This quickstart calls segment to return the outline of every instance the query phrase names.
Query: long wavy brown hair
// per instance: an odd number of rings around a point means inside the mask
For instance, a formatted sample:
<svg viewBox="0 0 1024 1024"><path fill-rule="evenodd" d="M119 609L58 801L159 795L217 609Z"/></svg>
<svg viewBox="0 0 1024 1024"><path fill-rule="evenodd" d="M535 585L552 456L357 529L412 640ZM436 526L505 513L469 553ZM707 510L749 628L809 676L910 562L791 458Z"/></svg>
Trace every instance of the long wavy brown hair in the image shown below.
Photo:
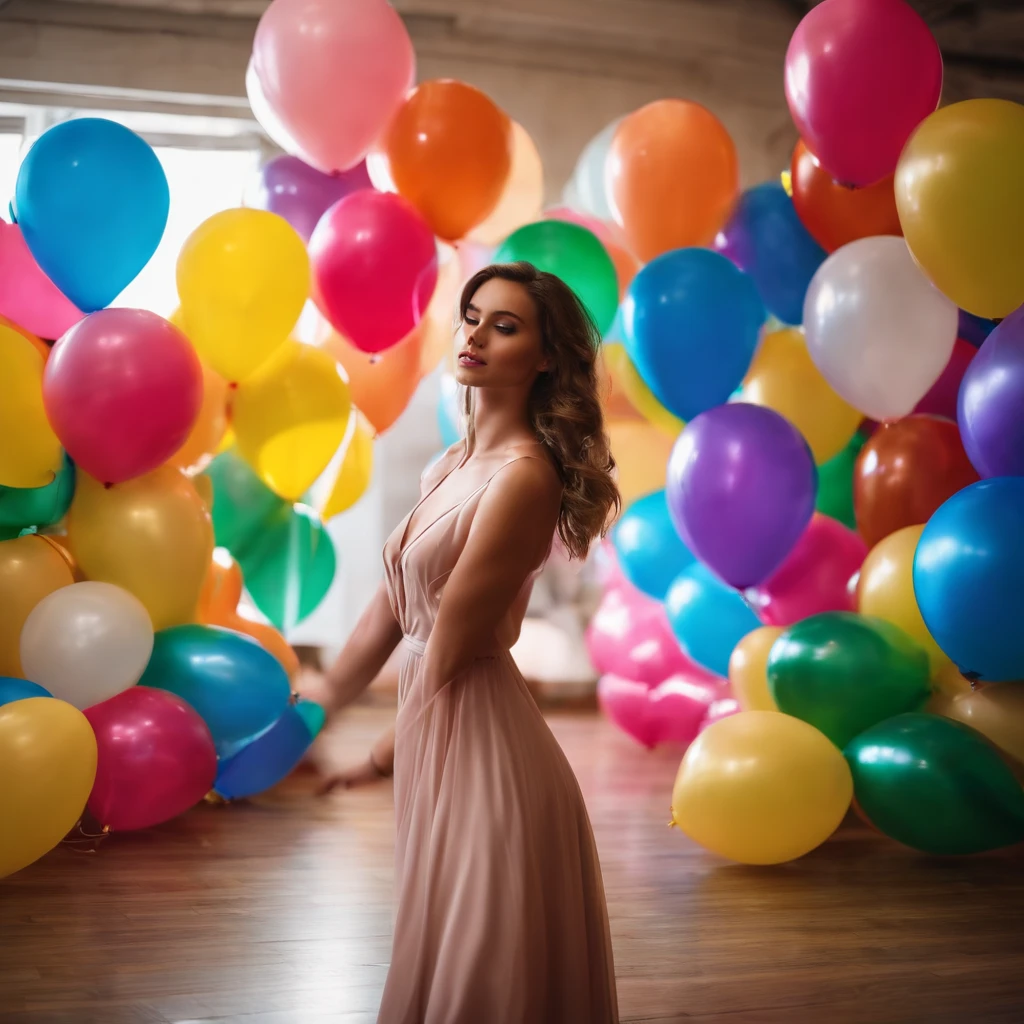
<svg viewBox="0 0 1024 1024"><path fill-rule="evenodd" d="M594 321L574 292L559 278L524 262L490 265L474 274L464 286L459 303L459 321L463 320L475 293L485 282L497 278L521 285L532 298L537 312L543 350L551 363L551 369L539 375L528 397L528 413L533 430L551 454L564 487L556 534L571 557L585 559L593 540L604 535L620 511L621 498L613 476L615 465L604 430L596 363L602 337ZM472 440L472 389L466 388L464 411L469 435Z"/></svg>

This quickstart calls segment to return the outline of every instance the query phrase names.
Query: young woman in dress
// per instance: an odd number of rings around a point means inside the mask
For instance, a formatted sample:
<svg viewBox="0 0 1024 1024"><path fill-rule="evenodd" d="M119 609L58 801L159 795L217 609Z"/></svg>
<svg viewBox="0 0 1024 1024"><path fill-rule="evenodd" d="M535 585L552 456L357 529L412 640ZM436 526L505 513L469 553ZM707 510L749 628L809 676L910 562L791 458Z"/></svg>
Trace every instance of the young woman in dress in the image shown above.
<svg viewBox="0 0 1024 1024"><path fill-rule="evenodd" d="M328 780L325 789L394 772L397 822L396 889L398 899L393 952L379 1016L380 1024L604 1024L618 1020L612 954L601 874L589 819L574 775L508 652L518 636L534 576L544 564L556 534L571 556L582 558L618 512L619 499L598 399L595 363L600 337L580 303L562 280L522 263L487 267L469 280L461 296L455 377L466 389L467 439L450 449L424 477L421 499L384 545L386 577L326 681L335 708L351 700L369 684L398 644L404 645L395 730L379 740L362 765Z"/></svg>

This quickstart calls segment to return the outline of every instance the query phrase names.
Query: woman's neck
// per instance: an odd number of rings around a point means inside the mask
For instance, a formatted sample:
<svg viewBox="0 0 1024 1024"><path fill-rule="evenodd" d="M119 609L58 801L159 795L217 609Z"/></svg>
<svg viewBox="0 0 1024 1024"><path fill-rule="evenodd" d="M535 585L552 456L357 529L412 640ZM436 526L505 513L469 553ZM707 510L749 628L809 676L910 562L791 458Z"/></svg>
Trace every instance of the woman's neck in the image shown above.
<svg viewBox="0 0 1024 1024"><path fill-rule="evenodd" d="M526 404L526 397L514 389L492 389L478 388L473 393L472 413L473 417L473 439L472 446L474 453L484 455L506 448L509 444L534 439L534 432L530 425Z"/></svg>

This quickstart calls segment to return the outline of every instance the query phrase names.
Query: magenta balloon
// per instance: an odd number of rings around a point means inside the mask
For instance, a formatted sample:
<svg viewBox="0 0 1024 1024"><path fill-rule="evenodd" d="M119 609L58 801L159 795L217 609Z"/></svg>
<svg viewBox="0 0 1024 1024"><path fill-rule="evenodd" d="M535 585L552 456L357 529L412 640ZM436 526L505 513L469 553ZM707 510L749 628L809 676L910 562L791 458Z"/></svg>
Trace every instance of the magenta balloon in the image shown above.
<svg viewBox="0 0 1024 1024"><path fill-rule="evenodd" d="M962 338L958 338L956 342L949 362L937 381L913 410L913 414L924 414L943 417L954 421L957 417L958 397L961 383L968 368L978 349Z"/></svg>
<svg viewBox="0 0 1024 1024"><path fill-rule="evenodd" d="M309 243L314 279L314 299L326 319L357 348L370 353L383 351L405 338L421 320L436 286L438 271L437 248L431 228L411 204L396 194L360 190L331 207L321 219Z"/></svg>
<svg viewBox="0 0 1024 1024"><path fill-rule="evenodd" d="M211 790L217 773L217 758L212 736L200 715L182 699L164 690L135 686L83 712L95 731L98 748L97 776L87 805L98 822L116 831L140 829L156 825L179 815L201 800Z"/></svg>
<svg viewBox="0 0 1024 1024"><path fill-rule="evenodd" d="M731 403L713 408L691 420L680 436L670 457L666 490L671 517L689 549L727 584L741 589L763 583L783 562L812 518L817 488L817 471L807 442L792 424L770 408L744 403Z"/></svg>
<svg viewBox="0 0 1024 1024"><path fill-rule="evenodd" d="M197 418L203 395L202 368L186 335L163 318L144 310L113 308L91 313L63 336L54 346L43 374L43 401L50 424L73 461L88 474L105 483L120 483L155 469L177 451L186 440Z"/></svg>
<svg viewBox="0 0 1024 1024"><path fill-rule="evenodd" d="M856 187L875 184L893 173L904 145L915 127L938 107L942 84L942 61L939 47L923 19L903 0L825 0L806 13L790 40L785 62L785 93L798 133L819 162L839 183Z"/></svg>

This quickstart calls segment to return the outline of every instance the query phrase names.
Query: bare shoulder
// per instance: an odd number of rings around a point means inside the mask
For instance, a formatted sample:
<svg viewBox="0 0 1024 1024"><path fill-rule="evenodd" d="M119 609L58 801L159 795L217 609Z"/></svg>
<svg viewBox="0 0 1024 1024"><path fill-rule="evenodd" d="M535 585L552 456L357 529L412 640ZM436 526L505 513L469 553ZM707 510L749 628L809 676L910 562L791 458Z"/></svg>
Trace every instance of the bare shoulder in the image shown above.
<svg viewBox="0 0 1024 1024"><path fill-rule="evenodd" d="M563 487L553 463L545 454L514 458L494 474L484 501L492 508L500 508L506 516L511 517L527 513L534 517L556 517L560 507Z"/></svg>

